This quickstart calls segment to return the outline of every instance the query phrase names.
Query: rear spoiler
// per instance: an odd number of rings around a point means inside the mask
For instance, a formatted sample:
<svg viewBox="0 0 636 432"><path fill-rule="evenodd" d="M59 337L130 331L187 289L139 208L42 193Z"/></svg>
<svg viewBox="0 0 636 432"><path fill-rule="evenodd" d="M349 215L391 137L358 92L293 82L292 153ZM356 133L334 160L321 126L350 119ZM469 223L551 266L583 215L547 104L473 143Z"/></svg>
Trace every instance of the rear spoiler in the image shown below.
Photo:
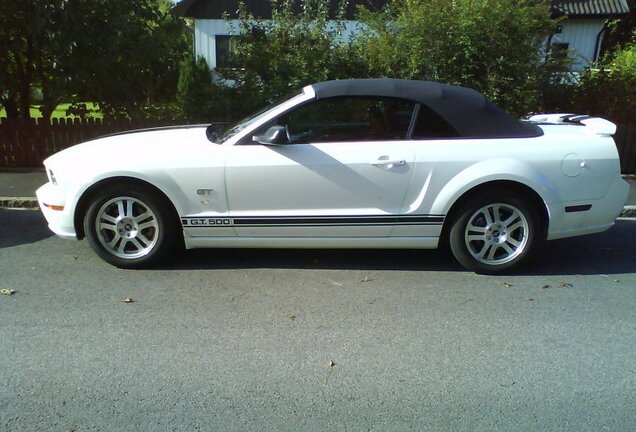
<svg viewBox="0 0 636 432"><path fill-rule="evenodd" d="M528 117L528 120L535 122L540 122L554 124L575 124L587 127L591 132L601 136L611 136L616 133L617 127L615 124L607 120L600 118L586 115L564 114L539 114Z"/></svg>

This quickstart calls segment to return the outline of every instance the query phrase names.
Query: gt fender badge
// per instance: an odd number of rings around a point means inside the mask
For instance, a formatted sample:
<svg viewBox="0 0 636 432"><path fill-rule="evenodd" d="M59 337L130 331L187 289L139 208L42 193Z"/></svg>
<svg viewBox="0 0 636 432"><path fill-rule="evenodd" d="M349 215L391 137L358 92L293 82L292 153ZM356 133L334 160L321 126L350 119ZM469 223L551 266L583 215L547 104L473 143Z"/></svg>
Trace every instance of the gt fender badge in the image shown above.
<svg viewBox="0 0 636 432"><path fill-rule="evenodd" d="M211 193L215 190L213 189L208 189L200 188L202 189L197 189L197 195L211 195Z"/></svg>

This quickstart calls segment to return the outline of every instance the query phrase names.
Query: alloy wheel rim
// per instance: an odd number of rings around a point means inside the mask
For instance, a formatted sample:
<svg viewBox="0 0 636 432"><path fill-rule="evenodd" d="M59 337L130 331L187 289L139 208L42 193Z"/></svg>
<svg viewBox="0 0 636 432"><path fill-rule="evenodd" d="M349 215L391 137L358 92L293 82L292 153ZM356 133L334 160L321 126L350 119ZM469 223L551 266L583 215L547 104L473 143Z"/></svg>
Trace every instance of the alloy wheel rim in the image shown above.
<svg viewBox="0 0 636 432"><path fill-rule="evenodd" d="M116 197L103 204L98 211L95 221L95 230L101 245L111 254L122 259L135 259L149 254L157 243L160 229L155 213L143 202L133 197Z"/></svg>
<svg viewBox="0 0 636 432"><path fill-rule="evenodd" d="M465 229L464 239L466 247L474 259L483 264L492 265L500 265L510 262L522 254L526 247L528 241L529 227L528 222L522 211L509 204L496 203L486 205L473 213L468 222Z"/></svg>

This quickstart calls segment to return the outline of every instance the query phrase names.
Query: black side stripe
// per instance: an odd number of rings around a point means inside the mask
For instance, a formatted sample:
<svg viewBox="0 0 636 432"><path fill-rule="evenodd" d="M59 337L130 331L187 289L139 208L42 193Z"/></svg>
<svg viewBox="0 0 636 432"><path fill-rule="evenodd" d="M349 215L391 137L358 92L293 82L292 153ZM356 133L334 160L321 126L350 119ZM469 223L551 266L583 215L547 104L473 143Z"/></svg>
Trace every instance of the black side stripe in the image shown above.
<svg viewBox="0 0 636 432"><path fill-rule="evenodd" d="M343 224L348 225L385 224L408 223L441 223L443 220L443 216L411 216L403 217L399 216L381 217L364 216L360 217L293 217L269 218L253 217L245 218L241 217L233 219L235 225L295 225L299 224L306 225L314 225L318 224L331 225L339 225Z"/></svg>
<svg viewBox="0 0 636 432"><path fill-rule="evenodd" d="M191 227L228 226L228 225L241 226L348 226L371 225L440 225L444 220L444 215L405 215L383 216L309 216L305 217L293 216L269 217L227 217L223 218L205 217L181 217L184 226Z"/></svg>

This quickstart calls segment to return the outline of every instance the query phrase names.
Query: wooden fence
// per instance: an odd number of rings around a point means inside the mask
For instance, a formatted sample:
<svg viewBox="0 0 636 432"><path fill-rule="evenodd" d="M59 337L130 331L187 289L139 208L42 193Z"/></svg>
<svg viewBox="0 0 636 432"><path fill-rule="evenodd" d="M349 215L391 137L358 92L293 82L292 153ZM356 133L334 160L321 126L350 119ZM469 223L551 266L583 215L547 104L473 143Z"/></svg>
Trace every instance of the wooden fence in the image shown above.
<svg viewBox="0 0 636 432"><path fill-rule="evenodd" d="M185 121L158 119L112 119L108 120L94 119L53 119L51 122L33 119L10 119L2 118L0 122L0 168L7 167L41 167L44 159L55 152L87 140L112 133L134 129L187 123ZM620 124L614 137L620 154L622 172L626 174L636 174L636 124Z"/></svg>
<svg viewBox="0 0 636 432"><path fill-rule="evenodd" d="M636 174L636 123L630 124L619 124L616 135L614 137L619 153L621 161L621 171L625 174Z"/></svg>
<svg viewBox="0 0 636 432"><path fill-rule="evenodd" d="M111 119L107 120L97 119L53 119L47 122L40 119L15 119L1 118L0 123L0 167L41 167L44 159L61 150L74 145L97 137L128 130L187 123L185 121L162 119Z"/></svg>

